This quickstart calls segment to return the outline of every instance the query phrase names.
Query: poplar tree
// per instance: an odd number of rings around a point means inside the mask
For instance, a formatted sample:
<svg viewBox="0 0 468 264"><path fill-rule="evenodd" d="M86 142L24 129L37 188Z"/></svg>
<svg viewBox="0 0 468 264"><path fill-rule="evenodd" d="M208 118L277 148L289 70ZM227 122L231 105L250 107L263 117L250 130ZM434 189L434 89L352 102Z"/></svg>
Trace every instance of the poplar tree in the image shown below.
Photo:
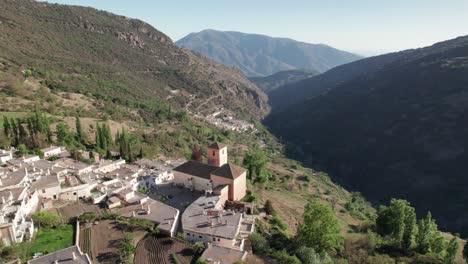
<svg viewBox="0 0 468 264"><path fill-rule="evenodd" d="M459 246L456 237L454 237L448 244L446 251L446 253L444 259L444 264L453 264L457 263L455 261Z"/></svg>
<svg viewBox="0 0 468 264"><path fill-rule="evenodd" d="M11 127L10 122L7 116L4 115L3 118L3 130L6 137L10 137L11 135Z"/></svg>
<svg viewBox="0 0 468 264"><path fill-rule="evenodd" d="M75 124L76 130L76 138L79 143L83 144L84 138L84 137L81 124L80 117L78 116L76 116Z"/></svg>

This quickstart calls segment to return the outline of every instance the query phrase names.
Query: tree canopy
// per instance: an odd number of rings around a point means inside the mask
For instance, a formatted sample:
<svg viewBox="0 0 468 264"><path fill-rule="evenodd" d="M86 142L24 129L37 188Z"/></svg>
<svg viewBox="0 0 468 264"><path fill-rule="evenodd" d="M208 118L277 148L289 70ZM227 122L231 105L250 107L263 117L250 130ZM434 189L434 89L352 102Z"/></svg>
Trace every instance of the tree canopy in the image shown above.
<svg viewBox="0 0 468 264"><path fill-rule="evenodd" d="M298 241L304 246L311 248L320 253L334 249L340 251L343 246L343 238L340 234L340 227L334 213L330 207L322 204L317 201L313 201L306 204L304 215L304 222L299 226L298 235Z"/></svg>

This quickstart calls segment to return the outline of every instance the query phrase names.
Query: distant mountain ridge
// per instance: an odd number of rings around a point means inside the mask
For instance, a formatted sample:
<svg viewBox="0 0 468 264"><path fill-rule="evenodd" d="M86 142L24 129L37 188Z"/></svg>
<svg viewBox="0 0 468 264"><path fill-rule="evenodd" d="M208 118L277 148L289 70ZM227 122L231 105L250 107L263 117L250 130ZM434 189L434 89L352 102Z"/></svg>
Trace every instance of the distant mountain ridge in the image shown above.
<svg viewBox="0 0 468 264"><path fill-rule="evenodd" d="M290 70L278 72L272 75L264 77L250 77L249 80L255 84L266 93L272 92L274 90L280 87L294 83L313 77L319 73L315 71L305 70Z"/></svg>
<svg viewBox="0 0 468 264"><path fill-rule="evenodd" d="M265 77L281 71L300 69L307 69L319 72L324 72L336 66L354 61L362 58L361 56L339 50L323 44L311 44L297 41L285 38L275 38L263 35L227 31L205 30L200 32L190 34L175 43L179 46L196 51L204 55L228 66L236 67L242 70L246 76L255 77Z"/></svg>
<svg viewBox="0 0 468 264"><path fill-rule="evenodd" d="M269 95L273 110L266 120L266 124L279 137L288 142L288 149L291 156L302 160L308 165L313 165L329 171L333 178L349 188L359 191L374 201L381 202L393 197L407 198L422 214L430 210L443 228L455 232L468 234L468 200L466 194L468 163L468 114L468 36L438 43L432 46L369 58L338 67L315 77L276 89Z"/></svg>

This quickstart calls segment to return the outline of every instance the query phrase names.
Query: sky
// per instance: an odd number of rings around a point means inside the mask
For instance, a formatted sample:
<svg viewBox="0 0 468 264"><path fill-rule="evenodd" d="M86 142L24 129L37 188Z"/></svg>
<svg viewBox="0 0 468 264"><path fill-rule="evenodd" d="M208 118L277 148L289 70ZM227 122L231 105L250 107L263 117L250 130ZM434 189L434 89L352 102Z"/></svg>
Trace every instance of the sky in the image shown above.
<svg viewBox="0 0 468 264"><path fill-rule="evenodd" d="M277 37L285 37L309 43L320 43L364 55L373 55L412 48L427 46L437 42L468 34L468 0L300 0L136 0L47 0L48 2L87 6L142 20L152 25L169 36L175 41L192 32L197 32L206 29L262 34Z"/></svg>

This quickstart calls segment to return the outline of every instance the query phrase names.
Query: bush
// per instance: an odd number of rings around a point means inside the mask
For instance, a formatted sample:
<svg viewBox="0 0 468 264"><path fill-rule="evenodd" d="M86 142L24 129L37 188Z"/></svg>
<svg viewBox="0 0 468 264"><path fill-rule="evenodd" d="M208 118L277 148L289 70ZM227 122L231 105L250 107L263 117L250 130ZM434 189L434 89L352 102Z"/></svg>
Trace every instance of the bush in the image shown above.
<svg viewBox="0 0 468 264"><path fill-rule="evenodd" d="M314 249L303 246L297 250L296 255L302 262L304 264L329 264L333 263L331 259L326 252L322 254L316 253Z"/></svg>
<svg viewBox="0 0 468 264"><path fill-rule="evenodd" d="M41 227L56 227L61 224L61 220L60 219L57 215L46 212L38 212L32 216L33 221Z"/></svg>
<svg viewBox="0 0 468 264"><path fill-rule="evenodd" d="M87 222L88 223L92 222L96 220L96 214L93 212L86 212L82 214L78 217L79 221L83 222Z"/></svg>
<svg viewBox="0 0 468 264"><path fill-rule="evenodd" d="M254 253L258 255L266 255L270 250L269 244L266 238L261 235L257 233L254 233L250 235L250 239L252 247Z"/></svg>
<svg viewBox="0 0 468 264"><path fill-rule="evenodd" d="M264 207L266 214L271 215L272 215L276 212L275 211L270 200L267 200L265 203Z"/></svg>
<svg viewBox="0 0 468 264"><path fill-rule="evenodd" d="M283 231L287 230L287 224L277 215L275 215L270 221L271 224L275 227L281 231Z"/></svg>
<svg viewBox="0 0 468 264"><path fill-rule="evenodd" d="M296 256L292 256L288 254L285 250L281 250L283 251L276 251L271 254L271 255L275 260L276 258L276 263L281 264L301 264L301 262Z"/></svg>

